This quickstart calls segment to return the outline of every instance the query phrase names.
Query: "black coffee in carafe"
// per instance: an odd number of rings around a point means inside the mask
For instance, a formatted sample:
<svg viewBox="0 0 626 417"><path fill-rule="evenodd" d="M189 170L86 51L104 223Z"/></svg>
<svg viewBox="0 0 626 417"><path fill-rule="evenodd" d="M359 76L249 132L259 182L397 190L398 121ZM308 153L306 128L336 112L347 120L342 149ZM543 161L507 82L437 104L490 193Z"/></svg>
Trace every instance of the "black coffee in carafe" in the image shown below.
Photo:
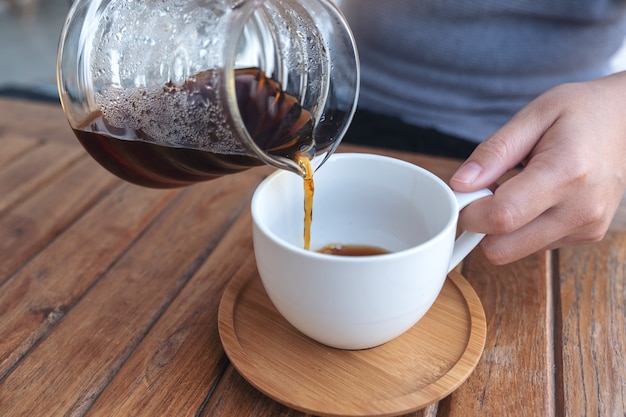
<svg viewBox="0 0 626 417"><path fill-rule="evenodd" d="M178 87L169 82L157 91L138 90L127 96L117 96L108 103L106 94L100 99L102 111L93 112L85 123L72 129L85 148L99 163L118 176L128 181L144 186L163 188L182 186L215 178L261 164L260 160L232 146L237 144L228 133L216 128L208 103L215 101L210 71L197 75ZM234 76L238 109L247 130L259 148L269 154L297 161L299 152L314 149L312 134L313 125L311 114L293 97L285 93L279 83L269 78L258 68L236 69ZM211 143L211 147L181 147L165 143L172 136L181 136L172 142L179 143ZM133 125L138 127L115 127Z"/></svg>

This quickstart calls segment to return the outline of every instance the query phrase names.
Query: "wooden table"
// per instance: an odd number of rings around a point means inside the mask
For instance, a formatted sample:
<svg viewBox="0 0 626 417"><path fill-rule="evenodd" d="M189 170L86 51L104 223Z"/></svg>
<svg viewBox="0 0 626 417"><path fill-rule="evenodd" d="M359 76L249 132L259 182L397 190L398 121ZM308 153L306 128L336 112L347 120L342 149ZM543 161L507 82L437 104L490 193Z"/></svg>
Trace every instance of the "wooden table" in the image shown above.
<svg viewBox="0 0 626 417"><path fill-rule="evenodd" d="M94 163L73 137L59 106L0 99L0 416L297 416L302 414L284 407L255 390L233 369L224 353L217 330L218 302L227 283L237 275L254 273L249 202L254 187L271 171L264 167L187 188L167 191L142 188L122 182ZM626 416L626 206L624 202L603 243L535 254L515 263L498 267L490 265L477 249L463 264L463 273L481 298L487 318L487 339L483 356L471 377L454 394L411 416ZM421 165L448 179L460 161L388 152ZM365 150L342 145L341 149Z"/></svg>

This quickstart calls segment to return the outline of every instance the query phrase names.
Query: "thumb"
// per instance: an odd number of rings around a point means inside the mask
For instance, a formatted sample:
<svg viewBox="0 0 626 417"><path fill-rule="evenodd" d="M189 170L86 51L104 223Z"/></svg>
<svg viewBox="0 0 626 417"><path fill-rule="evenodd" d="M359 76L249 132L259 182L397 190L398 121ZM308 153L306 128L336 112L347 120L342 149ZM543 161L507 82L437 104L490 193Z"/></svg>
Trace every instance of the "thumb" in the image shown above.
<svg viewBox="0 0 626 417"><path fill-rule="evenodd" d="M532 104L520 111L507 123L478 146L470 156L453 175L450 180L450 185L454 190L462 192L471 192L494 184L501 176L524 160L531 152L550 124L545 116L539 118L540 112L533 112Z"/></svg>

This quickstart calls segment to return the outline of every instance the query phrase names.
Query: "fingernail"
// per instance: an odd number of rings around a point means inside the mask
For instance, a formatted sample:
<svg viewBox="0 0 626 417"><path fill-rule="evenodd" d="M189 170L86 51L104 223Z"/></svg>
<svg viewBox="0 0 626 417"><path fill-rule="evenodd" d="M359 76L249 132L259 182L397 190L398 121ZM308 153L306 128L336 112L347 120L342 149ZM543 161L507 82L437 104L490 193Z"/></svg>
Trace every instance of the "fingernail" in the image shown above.
<svg viewBox="0 0 626 417"><path fill-rule="evenodd" d="M469 162L462 165L455 173L452 178L453 181L456 181L461 183L470 184L474 182L482 170L481 166L475 162Z"/></svg>

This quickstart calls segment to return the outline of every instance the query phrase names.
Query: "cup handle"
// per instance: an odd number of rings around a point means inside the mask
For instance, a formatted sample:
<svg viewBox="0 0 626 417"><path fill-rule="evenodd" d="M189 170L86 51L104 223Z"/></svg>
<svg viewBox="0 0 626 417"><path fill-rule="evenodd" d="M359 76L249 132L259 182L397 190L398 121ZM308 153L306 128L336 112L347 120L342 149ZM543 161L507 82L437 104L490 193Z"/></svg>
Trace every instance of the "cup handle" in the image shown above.
<svg viewBox="0 0 626 417"><path fill-rule="evenodd" d="M463 231L461 235L455 241L448 271L449 272L457 266L479 243L485 235L481 233L477 233L468 231ZM465 193L453 191L458 203L458 209L459 211L471 203L477 200L494 194L490 190L485 188L474 192Z"/></svg>

